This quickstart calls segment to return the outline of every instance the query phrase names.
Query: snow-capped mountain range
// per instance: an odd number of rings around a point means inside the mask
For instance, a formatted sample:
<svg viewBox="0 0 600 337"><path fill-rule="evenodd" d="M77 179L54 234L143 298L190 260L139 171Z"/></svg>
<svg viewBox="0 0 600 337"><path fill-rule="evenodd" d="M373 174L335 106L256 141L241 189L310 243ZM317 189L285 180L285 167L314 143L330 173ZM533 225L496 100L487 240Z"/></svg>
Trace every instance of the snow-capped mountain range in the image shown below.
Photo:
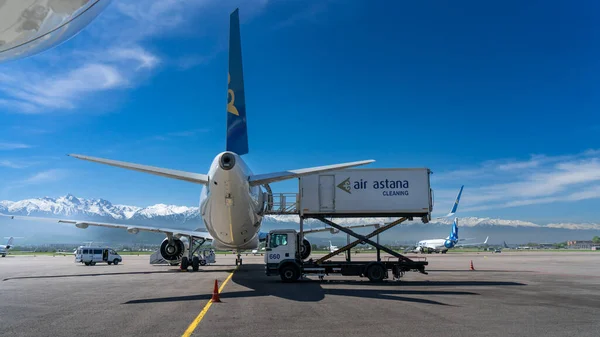
<svg viewBox="0 0 600 337"><path fill-rule="evenodd" d="M58 198L43 197L43 198L27 199L15 202L11 201L0 201L0 212L12 215L58 217L63 217L72 218L83 217L86 219L94 219L101 218L106 221L107 220L126 222L144 221L149 219L168 220L177 223L184 223L191 220L195 221L199 219L198 208L172 205L159 204L143 208L142 207L123 205L114 205L110 201L102 199L82 199L69 194Z"/></svg>
<svg viewBox="0 0 600 337"><path fill-rule="evenodd" d="M15 201L0 201L0 213L15 215L76 218L81 216L86 219L97 218L127 223L150 220L171 221L175 224L182 224L192 221L200 221L199 207L193 207L159 204L146 207L123 205L116 205L107 200L101 199L84 199L69 194L56 198L47 197ZM544 226L527 221L472 217L461 217L458 224L462 227L473 227L481 225L494 226L527 227L539 227L590 230L600 230L600 223L552 223ZM386 222L396 220L391 218L350 218L338 221L344 225ZM274 223L291 223L298 222L298 215L268 215L265 220ZM431 223L444 224L451 224L454 219L446 218L432 221ZM318 221L310 219L304 222L309 224ZM404 225L419 223L420 221L409 222Z"/></svg>
<svg viewBox="0 0 600 337"><path fill-rule="evenodd" d="M102 199L84 199L69 194L58 198L47 197L14 201L0 201L0 213L14 215L75 219L143 225L158 225L189 229L203 227L198 207L191 207L161 204L145 207L112 204L110 201ZM526 221L471 217L459 217L459 227L464 235L490 236L490 241L504 240L527 242L537 239L544 241L563 241L569 239L586 239L591 235L599 235L600 223L556 223L541 225ZM392 240L406 239L413 240L441 236L446 236L453 219L447 218L424 224L419 221L405 222L386 233L386 237ZM275 228L296 228L299 218L295 215L273 215L265 217L262 225L265 231ZM346 225L389 222L395 220L390 218L352 218L350 219L339 219L338 223ZM131 235L123 231L103 228L102 235L108 235L114 240L132 240ZM308 228L323 227L322 223L317 220L308 220L304 222ZM311 234L319 237L331 234ZM53 230L53 234L61 231ZM22 225L18 228L25 230ZM494 236L498 240L491 240ZM93 233L99 234L100 230Z"/></svg>

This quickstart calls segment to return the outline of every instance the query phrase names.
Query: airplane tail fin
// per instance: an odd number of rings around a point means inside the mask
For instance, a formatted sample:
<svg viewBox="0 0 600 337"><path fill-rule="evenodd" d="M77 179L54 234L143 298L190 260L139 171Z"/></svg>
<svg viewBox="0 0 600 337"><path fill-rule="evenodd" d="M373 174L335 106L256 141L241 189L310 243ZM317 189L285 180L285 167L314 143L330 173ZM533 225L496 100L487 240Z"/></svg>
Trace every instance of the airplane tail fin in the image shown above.
<svg viewBox="0 0 600 337"><path fill-rule="evenodd" d="M453 241L458 241L458 218L455 218L452 227L451 232L449 238Z"/></svg>
<svg viewBox="0 0 600 337"><path fill-rule="evenodd" d="M6 249L8 249L12 246L14 241L14 237L9 237L7 242L6 245Z"/></svg>
<svg viewBox="0 0 600 337"><path fill-rule="evenodd" d="M463 192L464 185L462 185L457 196L454 204L449 214L445 216L448 217L453 216L456 212L458 207L462 192Z"/></svg>
<svg viewBox="0 0 600 337"><path fill-rule="evenodd" d="M240 155L249 153L246 113L245 97L243 75L240 26L239 17L239 9L235 9L230 16L229 58L227 110L227 127L226 150Z"/></svg>
<svg viewBox="0 0 600 337"><path fill-rule="evenodd" d="M446 215L439 217L433 219L437 220L447 218L455 215L456 212L459 204L460 200L464 187L464 185L462 185L457 196L453 205L449 213Z"/></svg>

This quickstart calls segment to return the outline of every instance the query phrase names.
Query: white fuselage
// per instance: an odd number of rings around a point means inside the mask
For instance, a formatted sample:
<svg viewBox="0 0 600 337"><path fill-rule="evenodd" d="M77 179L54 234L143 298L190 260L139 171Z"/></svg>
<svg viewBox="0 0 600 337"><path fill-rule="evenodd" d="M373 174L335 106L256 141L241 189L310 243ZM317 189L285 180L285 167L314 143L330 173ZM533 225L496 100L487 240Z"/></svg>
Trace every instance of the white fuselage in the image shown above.
<svg viewBox="0 0 600 337"><path fill-rule="evenodd" d="M430 239L428 240L424 240L420 241L417 243L417 247L426 247L431 249L440 250L448 250L445 246L446 239Z"/></svg>
<svg viewBox="0 0 600 337"><path fill-rule="evenodd" d="M215 157L208 173L209 181L202 189L200 201L200 212L206 228L213 238L213 245L219 249L228 249L241 250L257 248L259 243L258 236L262 219L262 212L264 204L262 189L258 186L250 186L248 178L252 173L240 156L231 152L223 152ZM232 156L234 160L233 167L229 169L224 169L221 160L223 156Z"/></svg>

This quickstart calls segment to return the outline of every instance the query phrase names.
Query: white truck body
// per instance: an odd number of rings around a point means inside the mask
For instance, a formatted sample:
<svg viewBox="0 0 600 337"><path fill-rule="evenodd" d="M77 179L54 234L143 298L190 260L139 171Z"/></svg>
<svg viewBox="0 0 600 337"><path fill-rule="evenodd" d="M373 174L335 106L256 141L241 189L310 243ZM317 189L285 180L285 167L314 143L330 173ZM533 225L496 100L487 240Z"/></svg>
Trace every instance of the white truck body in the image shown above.
<svg viewBox="0 0 600 337"><path fill-rule="evenodd" d="M299 179L300 189L300 216L308 215L345 217L364 216L374 217L383 216L424 217L425 222L429 221L431 212L433 208L433 198L430 186L430 170L426 168L396 168L392 169L349 169L305 176Z"/></svg>

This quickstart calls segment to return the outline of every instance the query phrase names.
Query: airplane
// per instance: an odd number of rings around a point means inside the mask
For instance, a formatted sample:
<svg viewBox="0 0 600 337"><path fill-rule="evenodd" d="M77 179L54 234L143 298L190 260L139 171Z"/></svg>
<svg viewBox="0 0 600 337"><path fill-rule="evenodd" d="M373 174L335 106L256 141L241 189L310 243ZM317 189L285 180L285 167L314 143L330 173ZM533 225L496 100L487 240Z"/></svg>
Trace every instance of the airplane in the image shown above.
<svg viewBox="0 0 600 337"><path fill-rule="evenodd" d="M195 242L200 245L209 240L216 249L233 250L237 252L236 265L242 264L241 251L258 248L258 243L266 239L267 234L260 230L268 195L263 189L270 190L269 184L308 175L365 165L375 161L367 160L260 174L254 174L241 157L249 152L247 121L243 75L239 12L239 7L230 14L228 92L228 100L226 106L226 150L216 155L207 173L188 172L74 154L68 156L83 160L194 183L202 186L200 198L200 213L207 232L159 227L116 224L65 219L29 218L34 221L43 220L62 223L73 224L79 228L97 226L126 229L129 233L136 234L140 231L163 233L167 236L160 245L160 255L172 264L180 263L181 269L187 269L191 262L194 271L198 270L199 258L193 255ZM304 238L301 248L301 256L304 260L310 253L310 242ZM8 216L14 219L26 219L30 217L25 216ZM189 246L187 250L181 238L187 238Z"/></svg>
<svg viewBox="0 0 600 337"><path fill-rule="evenodd" d="M10 248L12 247L14 241L14 237L5 237L5 239L8 239L6 245L0 245L0 254L2 257L6 257Z"/></svg>
<svg viewBox="0 0 600 337"><path fill-rule="evenodd" d="M339 249L337 246L332 245L331 241L329 241L329 251L332 252L333 252Z"/></svg>
<svg viewBox="0 0 600 337"><path fill-rule="evenodd" d="M427 253L435 252L444 254L450 249L455 247L470 246L474 246L486 244L489 238L489 235L483 243L479 243L459 244L458 242L466 239L459 240L458 235L458 218L455 218L452 227L450 235L444 239L434 239L422 240L417 243L415 250L416 252Z"/></svg>

